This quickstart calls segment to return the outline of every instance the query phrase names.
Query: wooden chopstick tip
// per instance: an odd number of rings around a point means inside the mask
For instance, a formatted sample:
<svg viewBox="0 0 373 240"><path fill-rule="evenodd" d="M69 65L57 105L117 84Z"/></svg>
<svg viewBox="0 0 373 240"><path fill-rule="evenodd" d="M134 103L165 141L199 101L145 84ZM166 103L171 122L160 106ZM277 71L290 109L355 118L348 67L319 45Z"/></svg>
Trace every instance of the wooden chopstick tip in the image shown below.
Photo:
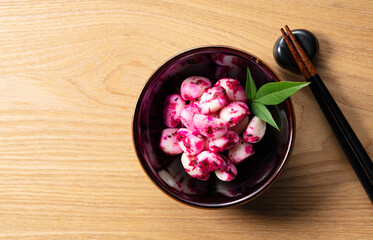
<svg viewBox="0 0 373 240"><path fill-rule="evenodd" d="M291 32L290 27L289 29L288 25L285 25L284 27L286 31L287 32Z"/></svg>
<svg viewBox="0 0 373 240"><path fill-rule="evenodd" d="M284 38L288 37L286 33L283 28L279 29L281 30L282 35Z"/></svg>
<svg viewBox="0 0 373 240"><path fill-rule="evenodd" d="M305 64L303 63L301 58L298 53L290 38L290 34L285 33L284 29L282 28L281 27L281 32L285 41L287 46L289 49L294 59L297 64L299 69L303 76L307 79L311 76L310 75Z"/></svg>

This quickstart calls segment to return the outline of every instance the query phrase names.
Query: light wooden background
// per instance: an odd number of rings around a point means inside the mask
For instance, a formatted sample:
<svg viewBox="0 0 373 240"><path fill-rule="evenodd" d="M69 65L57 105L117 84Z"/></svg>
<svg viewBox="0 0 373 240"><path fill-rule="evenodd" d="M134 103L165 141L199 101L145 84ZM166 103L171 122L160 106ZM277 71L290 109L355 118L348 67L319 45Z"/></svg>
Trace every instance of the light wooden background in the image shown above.
<svg viewBox="0 0 373 240"><path fill-rule="evenodd" d="M284 81L301 80L300 76L288 73L277 66L272 56L272 46L280 34L279 29L286 24L293 28L307 28L319 37L321 50L316 66L320 74L371 156L373 155L373 48L373 2L368 0L353 1L343 0L321 1L238 1L185 0L87 1L0 1L0 239L42 240L51 239L249 239L373 239L373 208L322 114L309 88L293 97L297 119L297 134L294 151L287 168L273 187L251 203L235 208L220 210L203 210L185 206L171 199L158 190L146 176L139 164L132 144L131 121L137 97L148 78L156 68L172 55L192 47L211 44L225 44L246 50L260 57L276 71Z"/></svg>

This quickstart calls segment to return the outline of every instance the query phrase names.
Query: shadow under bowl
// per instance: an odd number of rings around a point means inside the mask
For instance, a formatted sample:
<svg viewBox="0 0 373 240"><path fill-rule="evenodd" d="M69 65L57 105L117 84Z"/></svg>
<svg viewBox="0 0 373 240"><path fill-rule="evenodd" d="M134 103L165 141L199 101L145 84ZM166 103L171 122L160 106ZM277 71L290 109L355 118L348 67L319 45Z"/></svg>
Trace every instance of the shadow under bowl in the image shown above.
<svg viewBox="0 0 373 240"><path fill-rule="evenodd" d="M139 97L134 114L133 123L133 133L134 145L140 162L144 170L151 180L165 193L176 200L191 206L210 208L220 208L242 204L258 196L274 182L283 170L291 153L292 146L294 141L294 132L295 126L293 105L289 99L278 105L269 108L280 129L280 132L268 125L264 138L258 143L254 144L256 153L247 160L237 165L238 173L237 178L230 182L223 182L216 178L212 172L209 181L203 181L192 178L185 172L180 160L181 154L176 156L168 156L159 149L159 143L162 130L167 127L163 124L163 105L168 94L179 93L182 81L187 77L196 75L209 78L213 84L220 78L227 77L239 80L244 87L246 80L246 69L249 68L258 89L264 84L273 81L279 81L278 76L264 63L256 57L243 51L223 46L209 46L188 50L178 54L170 59L160 67L150 78L143 89Z"/></svg>

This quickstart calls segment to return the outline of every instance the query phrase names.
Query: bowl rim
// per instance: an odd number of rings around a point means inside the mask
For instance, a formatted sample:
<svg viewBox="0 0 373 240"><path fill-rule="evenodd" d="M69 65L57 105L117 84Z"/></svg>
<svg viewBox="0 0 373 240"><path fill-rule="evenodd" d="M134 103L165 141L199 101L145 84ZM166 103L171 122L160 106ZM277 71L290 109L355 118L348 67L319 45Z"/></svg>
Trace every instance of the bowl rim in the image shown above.
<svg viewBox="0 0 373 240"><path fill-rule="evenodd" d="M146 170L146 166L142 162L146 162L143 157L139 152L140 146L136 140L138 137L134 122L138 118L141 101L140 101L154 78L174 61L192 53L210 50L225 50L245 55L254 60L259 64L263 64L279 81L282 81L280 77L275 73L271 67L256 56L247 51L233 47L224 45L206 45L204 46L199 46L187 49L177 53L167 59L153 72L145 83L141 91L138 95L131 125L132 125L132 141L138 161L146 175L156 187L160 190L167 196L185 205L203 209L216 209L227 208L241 205L250 202L262 194L274 184L274 183L279 177L285 168L292 153L294 145L296 132L296 123L295 112L291 97L283 102L287 102L290 107L290 113L291 115L289 119L290 125L289 131L290 131L289 137L290 139L283 159L280 165L263 186L259 187L257 190L246 196L233 201L222 203L205 203L197 204L191 201L190 202L167 191L160 185L158 184L156 179ZM275 78L274 81L278 81Z"/></svg>

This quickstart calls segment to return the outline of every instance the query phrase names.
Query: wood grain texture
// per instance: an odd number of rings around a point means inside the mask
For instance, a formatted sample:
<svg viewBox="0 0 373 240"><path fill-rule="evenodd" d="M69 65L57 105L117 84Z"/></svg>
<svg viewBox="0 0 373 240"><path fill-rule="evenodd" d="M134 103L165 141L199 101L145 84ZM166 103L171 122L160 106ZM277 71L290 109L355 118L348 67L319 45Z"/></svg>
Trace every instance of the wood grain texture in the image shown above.
<svg viewBox="0 0 373 240"><path fill-rule="evenodd" d="M138 95L151 73L169 57L183 50L200 45L223 44L246 50L260 57L274 69L283 80L300 81L302 77L286 72L277 66L272 55L273 44L281 34L279 30L286 23L291 28L307 28L319 38L321 51L316 64L317 70L371 156L373 152L373 58L373 2L368 0L351 1L343 0L321 1L240 1L184 0L91 1L0 1L0 239L49 239L287 239L370 239L373 235L373 208L308 88L293 97L297 119L297 135L293 154L284 172L275 184L259 198L248 204L235 208L220 210L204 210L187 207L167 197L152 184L139 165L132 143L131 124L133 111Z"/></svg>

